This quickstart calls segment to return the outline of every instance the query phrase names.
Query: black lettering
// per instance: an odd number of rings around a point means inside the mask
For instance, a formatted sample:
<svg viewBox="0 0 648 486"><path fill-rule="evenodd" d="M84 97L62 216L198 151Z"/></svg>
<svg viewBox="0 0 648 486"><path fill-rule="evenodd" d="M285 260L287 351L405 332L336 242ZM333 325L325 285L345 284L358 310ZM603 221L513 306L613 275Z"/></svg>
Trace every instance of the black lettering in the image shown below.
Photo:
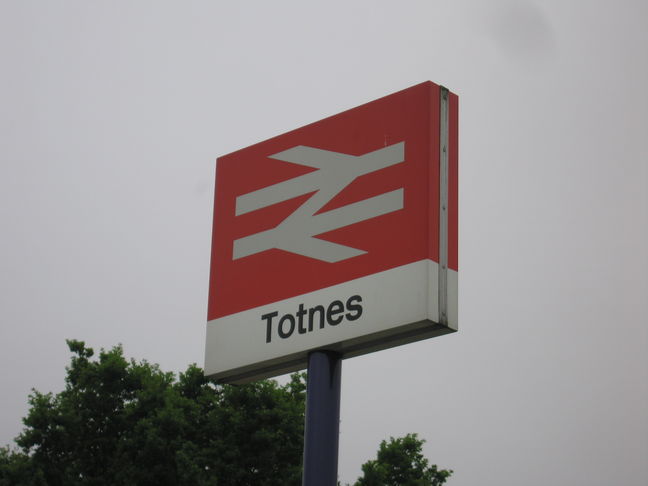
<svg viewBox="0 0 648 486"><path fill-rule="evenodd" d="M327 321L329 325L337 325L342 322L343 316L341 315L335 319L335 316L344 312L344 306L340 300L336 300L329 304L326 315Z"/></svg>
<svg viewBox="0 0 648 486"><path fill-rule="evenodd" d="M267 321L266 326L267 324L266 337L266 343L270 343L271 341L272 327L272 319L278 315L277 311L267 314L261 316L261 319Z"/></svg>
<svg viewBox="0 0 648 486"><path fill-rule="evenodd" d="M286 314L279 320L278 327L278 333L280 337L284 339L290 337L294 331L295 327L295 321L294 317L290 314ZM283 325L286 321L290 321L290 327L288 332L284 332Z"/></svg>
<svg viewBox="0 0 648 486"><path fill-rule="evenodd" d="M347 300L346 304L347 314L344 316L350 321L354 321L361 317L363 310L362 306L358 303L362 302L362 297L358 295L354 295Z"/></svg>
<svg viewBox="0 0 648 486"><path fill-rule="evenodd" d="M307 332L307 330L304 326L304 317L307 312L304 308L304 304L300 304L298 312L296 314L298 321L298 331L301 335Z"/></svg>
<svg viewBox="0 0 648 486"><path fill-rule="evenodd" d="M293 335L296 329L299 334L303 334L313 331L317 324L319 318L319 328L323 329L327 323L332 326L336 326L343 322L345 318L349 321L356 321L363 315L362 297L359 295L353 295L347 299L345 304L339 300L335 300L326 307L319 305L306 309L303 303L299 304L298 309L294 314L285 314L278 320L277 327L277 332L280 338L286 339ZM274 318L279 315L277 311L261 315L261 319L266 322L266 343L270 343L272 339ZM308 315L308 325L306 325L306 315Z"/></svg>
<svg viewBox="0 0 648 486"><path fill-rule="evenodd" d="M308 312L309 316L309 326L308 328L309 332L313 330L313 317L315 312L319 312L320 322L319 327L324 329L325 321L324 316L325 312L324 307L318 304L317 306L310 308Z"/></svg>

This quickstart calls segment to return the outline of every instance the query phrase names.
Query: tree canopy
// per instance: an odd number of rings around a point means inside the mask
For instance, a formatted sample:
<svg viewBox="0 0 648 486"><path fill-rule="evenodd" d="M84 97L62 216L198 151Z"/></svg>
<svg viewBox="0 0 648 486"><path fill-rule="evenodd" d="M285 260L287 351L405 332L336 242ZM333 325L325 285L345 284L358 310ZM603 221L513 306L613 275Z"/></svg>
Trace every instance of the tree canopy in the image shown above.
<svg viewBox="0 0 648 486"><path fill-rule="evenodd" d="M67 341L73 356L67 371L64 390L56 395L33 391L29 398L30 410L24 421L26 427L16 442L23 452L14 452L4 448L0 454L0 484L95 485L269 485L300 485L301 473L305 386L303 375L293 375L291 383L281 387L274 381L264 381L238 386L219 386L205 378L201 369L192 365L175 380L173 374L162 372L157 365L125 359L120 346L99 353L98 359L92 359L95 352L81 341Z"/></svg>
<svg viewBox="0 0 648 486"><path fill-rule="evenodd" d="M201 369L194 365L178 375L161 371L157 365L125 358L121 346L95 353L81 341L71 340L67 344L73 355L66 374L64 390L57 394L33 391L29 397L30 410L23 420L25 428L15 441L18 448L0 448L0 486L82 486L135 485L294 486L301 485L305 392L305 374L293 374L289 383L282 385L271 379L244 385L219 385L206 378ZM421 453L422 442L415 434L381 443L377 458L363 465L363 475L354 486L440 486L451 473L431 467Z"/></svg>
<svg viewBox="0 0 648 486"><path fill-rule="evenodd" d="M417 434L408 434L404 437L394 439L392 436L388 442L383 440L380 445L376 459L366 462L362 467L363 474L353 486L442 486L453 472L450 470L439 470L436 465L429 465L429 461L422 455L422 447L425 441L418 438Z"/></svg>

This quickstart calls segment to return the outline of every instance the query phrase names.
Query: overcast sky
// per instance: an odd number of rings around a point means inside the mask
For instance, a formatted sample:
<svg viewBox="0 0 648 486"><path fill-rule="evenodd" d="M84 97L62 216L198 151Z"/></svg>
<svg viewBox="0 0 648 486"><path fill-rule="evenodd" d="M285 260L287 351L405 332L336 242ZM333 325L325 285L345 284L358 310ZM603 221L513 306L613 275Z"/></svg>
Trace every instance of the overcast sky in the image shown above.
<svg viewBox="0 0 648 486"><path fill-rule="evenodd" d="M415 431L428 441L424 451L433 463L456 470L449 485L543 486L547 484L646 486L648 477L648 4L645 0L599 1L254 1L0 1L0 446L9 443L20 431L30 389L60 392L69 356L65 338L83 339L96 349L122 343L127 356L159 363L164 370L183 371L190 362L203 363L215 157L429 79L448 87L460 96L460 333L344 361L339 478L352 482L383 439Z"/></svg>

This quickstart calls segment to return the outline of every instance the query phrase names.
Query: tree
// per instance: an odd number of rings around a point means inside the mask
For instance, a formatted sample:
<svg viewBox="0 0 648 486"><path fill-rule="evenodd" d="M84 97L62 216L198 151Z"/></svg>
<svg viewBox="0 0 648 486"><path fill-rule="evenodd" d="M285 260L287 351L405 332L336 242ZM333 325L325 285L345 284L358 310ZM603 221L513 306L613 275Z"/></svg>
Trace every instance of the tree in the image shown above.
<svg viewBox="0 0 648 486"><path fill-rule="evenodd" d="M270 486L301 484L301 473L305 385L303 375L293 375L291 383L281 387L274 381L261 381L246 385L217 385L205 377L199 368L191 366L176 379L172 373L164 373L154 364L125 360L121 346L100 353L97 359L93 359L94 351L79 341L67 341L73 356L67 372L65 390L55 395L33 391L29 398L30 410L24 421L26 428L16 441L22 450L21 454L4 448L0 454L0 484L95 485L253 485ZM33 483L39 477L45 481Z"/></svg>
<svg viewBox="0 0 648 486"><path fill-rule="evenodd" d="M125 359L120 345L95 356L93 350L80 341L70 340L67 344L73 355L66 374L64 390L57 394L33 391L29 397L30 409L24 420L25 428L15 441L20 449L0 448L0 486L86 486L129 485L296 486L301 484L305 391L305 374L293 374L290 382L281 386L271 379L244 385L219 385L206 378L201 369L193 365L178 376L161 371L157 365ZM364 475L355 486L437 486L443 484L450 473L429 465L421 453L422 441L414 434L381 443L377 458L363 465Z"/></svg>
<svg viewBox="0 0 648 486"><path fill-rule="evenodd" d="M29 456L23 453L12 450L6 446L0 449L0 486L24 485L25 486L46 486L46 482L41 472L35 469Z"/></svg>
<svg viewBox="0 0 648 486"><path fill-rule="evenodd" d="M429 461L422 455L422 447L425 441L418 438L417 434L408 434L404 437L395 439L391 437L389 442L382 440L377 455L377 459L366 462L362 467L363 475L356 482L354 486L439 486L445 483L452 473L452 470L439 470L436 465L428 465Z"/></svg>

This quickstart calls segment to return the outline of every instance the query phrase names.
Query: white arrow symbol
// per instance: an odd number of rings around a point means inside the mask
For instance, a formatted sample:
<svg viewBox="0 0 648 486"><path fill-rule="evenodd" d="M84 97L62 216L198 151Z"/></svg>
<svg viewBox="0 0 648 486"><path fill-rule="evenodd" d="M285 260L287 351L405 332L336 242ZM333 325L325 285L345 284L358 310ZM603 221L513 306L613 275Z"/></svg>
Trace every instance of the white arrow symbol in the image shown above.
<svg viewBox="0 0 648 486"><path fill-rule="evenodd" d="M315 214L355 179L360 176L403 162L405 143L401 142L360 156L350 155L303 146L297 146L269 157L275 159L318 168L319 170L237 197L236 202L236 215L240 215L311 192L317 191L306 201L275 228L235 240L233 258L241 258L274 248L333 263L366 253L362 250L315 238L319 234L402 209L405 194L402 188L319 214Z"/></svg>

